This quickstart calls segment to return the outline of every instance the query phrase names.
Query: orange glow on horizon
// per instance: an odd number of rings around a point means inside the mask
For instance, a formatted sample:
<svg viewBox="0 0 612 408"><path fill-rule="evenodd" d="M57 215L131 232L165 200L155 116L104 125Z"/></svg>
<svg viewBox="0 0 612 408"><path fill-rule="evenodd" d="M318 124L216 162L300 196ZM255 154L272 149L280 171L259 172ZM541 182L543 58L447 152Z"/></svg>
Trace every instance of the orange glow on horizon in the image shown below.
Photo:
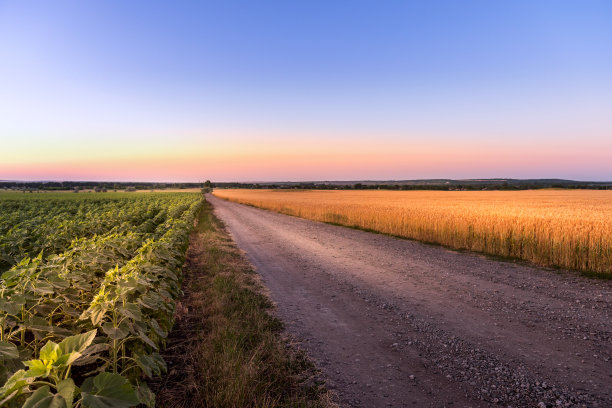
<svg viewBox="0 0 612 408"><path fill-rule="evenodd" d="M491 146L455 145L439 146L387 142L374 146L364 143L317 143L305 141L301 144L279 143L272 146L247 144L233 146L229 143L206 147L198 146L152 146L140 149L77 152L73 150L56 151L54 155L47 151L44 156L32 154L26 157L5 157L0 164L0 179L40 179L137 180L199 180L203 177L220 181L245 180L327 180L435 178L500 177L513 177L513 169L524 168L547 175L547 171L570 165L576 168L587 166L593 158L603 159L607 153L601 150L588 153L590 160L581 160L578 153L569 149L560 150L524 149L519 146L508 146L504 149Z"/></svg>
<svg viewBox="0 0 612 408"><path fill-rule="evenodd" d="M560 140L553 145L549 142L535 141L528 146L516 143L510 138L503 141L492 139L454 139L450 142L441 135L381 136L377 138L366 134L330 136L327 140L320 134L310 138L306 132L265 135L254 132L245 134L223 133L211 140L209 134L199 137L194 133L186 133L179 137L162 137L158 134L121 139L118 135L113 139L98 137L90 140L74 137L70 144L55 144L51 141L42 145L29 145L28 140L15 138L8 141L8 152L0 152L0 179L31 180L108 180L197 181L203 179L223 181L349 180L366 179L381 180L427 178L482 178L505 177L523 178L554 177L566 171L578 174L586 169L602 174L610 173L608 152L612 150L612 139L596 145L584 145L577 148L574 143Z"/></svg>

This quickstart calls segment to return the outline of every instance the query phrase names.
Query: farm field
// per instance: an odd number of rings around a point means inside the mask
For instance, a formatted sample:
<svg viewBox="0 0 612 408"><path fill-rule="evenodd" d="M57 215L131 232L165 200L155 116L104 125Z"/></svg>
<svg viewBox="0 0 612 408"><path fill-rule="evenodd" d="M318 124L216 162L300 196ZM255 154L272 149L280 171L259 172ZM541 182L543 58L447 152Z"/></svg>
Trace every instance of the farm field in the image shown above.
<svg viewBox="0 0 612 408"><path fill-rule="evenodd" d="M130 407L140 403L153 407L155 398L145 381L164 372L165 364L159 353L172 326L176 300L180 292L181 270L195 217L204 203L202 195L194 193L156 193L144 194L122 193L60 193L29 194L0 192L0 386L0 407L38 406L69 407Z"/></svg>
<svg viewBox="0 0 612 408"><path fill-rule="evenodd" d="M612 192L575 190L491 191L466 192L462 191L314 191L218 189L213 194L218 197L308 219L364 229L427 242L499 256L522 259L542 266L561 267L604 276L612 276Z"/></svg>

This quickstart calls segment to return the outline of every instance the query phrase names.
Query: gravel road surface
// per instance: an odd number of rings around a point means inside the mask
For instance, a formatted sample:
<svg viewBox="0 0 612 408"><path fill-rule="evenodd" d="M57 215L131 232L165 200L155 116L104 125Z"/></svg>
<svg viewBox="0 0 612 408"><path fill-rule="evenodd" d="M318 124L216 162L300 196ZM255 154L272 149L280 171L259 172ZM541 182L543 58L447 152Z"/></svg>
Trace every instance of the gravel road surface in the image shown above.
<svg viewBox="0 0 612 408"><path fill-rule="evenodd" d="M277 313L325 375L328 387L337 394L341 406L358 407L612 407L612 281L583 278L573 273L538 268L523 264L495 260L480 255L453 251L408 240L305 220L230 202L208 195L207 199L262 278L277 306Z"/></svg>

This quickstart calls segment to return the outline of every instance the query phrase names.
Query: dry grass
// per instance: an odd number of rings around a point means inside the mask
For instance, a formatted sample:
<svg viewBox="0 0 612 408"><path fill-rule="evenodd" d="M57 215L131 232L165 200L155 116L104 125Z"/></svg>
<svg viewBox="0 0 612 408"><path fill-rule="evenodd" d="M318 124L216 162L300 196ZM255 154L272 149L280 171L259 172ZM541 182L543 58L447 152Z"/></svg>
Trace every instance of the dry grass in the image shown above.
<svg viewBox="0 0 612 408"><path fill-rule="evenodd" d="M454 248L471 250L499 256L523 259L539 265L567 268L608 277L612 276L612 191L562 190L452 192L442 191L304 191L298 192L271 190L215 190L214 194L219 197L309 219L375 231L447 246Z"/></svg>
<svg viewBox="0 0 612 408"><path fill-rule="evenodd" d="M156 407L175 408L286 407L333 407L313 365L294 347L289 345L283 334L281 322L270 314L271 305L250 266L212 213L210 204L206 204L192 237L184 271L183 296L177 304L175 324L164 357L168 363L169 373L154 386L157 396Z"/></svg>

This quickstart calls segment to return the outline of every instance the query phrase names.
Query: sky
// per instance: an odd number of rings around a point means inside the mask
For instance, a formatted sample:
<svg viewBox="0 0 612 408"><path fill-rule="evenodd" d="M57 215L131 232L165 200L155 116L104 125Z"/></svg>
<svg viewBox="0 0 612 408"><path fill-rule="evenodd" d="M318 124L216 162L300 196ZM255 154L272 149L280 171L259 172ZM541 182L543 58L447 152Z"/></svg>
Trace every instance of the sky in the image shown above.
<svg viewBox="0 0 612 408"><path fill-rule="evenodd" d="M562 178L580 180L612 180L612 2L606 0L450 1L267 0L172 1L100 0L0 1L0 180L217 181L393 180L429 178Z"/></svg>

